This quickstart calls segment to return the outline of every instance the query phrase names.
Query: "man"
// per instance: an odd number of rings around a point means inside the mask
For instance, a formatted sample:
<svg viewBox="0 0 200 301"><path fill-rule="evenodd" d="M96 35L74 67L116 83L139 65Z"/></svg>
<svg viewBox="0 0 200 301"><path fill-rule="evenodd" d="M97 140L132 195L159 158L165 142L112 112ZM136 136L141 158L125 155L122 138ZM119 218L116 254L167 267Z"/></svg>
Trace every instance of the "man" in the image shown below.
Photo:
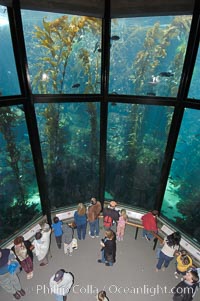
<svg viewBox="0 0 200 301"><path fill-rule="evenodd" d="M91 198L91 204L88 209L88 213L87 215L90 228L90 235L92 238L99 237L99 217L102 207L101 208L101 203L98 201L97 201L95 197Z"/></svg>
<svg viewBox="0 0 200 301"><path fill-rule="evenodd" d="M173 301L192 301L193 299L194 294L196 290L197 282L198 284L199 279L197 271L191 270L189 271L188 271L184 277L184 280L179 283L173 290L174 294L173 299Z"/></svg>
<svg viewBox="0 0 200 301"><path fill-rule="evenodd" d="M153 237L152 231L153 232L157 233L158 231L157 224L157 220L156 220L158 213L158 211L156 210L152 210L154 211L149 212L142 216L141 221L142 219L142 224L144 228L143 231L143 237L145 237L147 241L150 241Z"/></svg>
<svg viewBox="0 0 200 301"><path fill-rule="evenodd" d="M60 269L52 276L49 283L51 291L54 294L55 298L56 301L66 301L67 299L67 295L69 292L73 284L74 280L72 273L66 272L62 269Z"/></svg>
<svg viewBox="0 0 200 301"><path fill-rule="evenodd" d="M116 231L116 225L120 215L118 210L116 210L117 203L115 201L111 201L108 208L104 208L103 213L103 222L105 230L113 229L111 230Z"/></svg>

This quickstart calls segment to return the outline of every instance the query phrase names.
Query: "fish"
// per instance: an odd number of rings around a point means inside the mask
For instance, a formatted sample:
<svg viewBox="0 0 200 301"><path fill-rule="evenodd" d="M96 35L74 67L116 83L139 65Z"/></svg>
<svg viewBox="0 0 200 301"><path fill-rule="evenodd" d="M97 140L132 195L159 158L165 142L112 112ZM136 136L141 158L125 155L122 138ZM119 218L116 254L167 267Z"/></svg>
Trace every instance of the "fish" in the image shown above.
<svg viewBox="0 0 200 301"><path fill-rule="evenodd" d="M94 53L99 49L100 45L101 44L97 41L95 44L95 47L93 53Z"/></svg>
<svg viewBox="0 0 200 301"><path fill-rule="evenodd" d="M149 83L149 84L153 85L157 85L160 81L159 76L156 76L152 75L152 81L147 83Z"/></svg>
<svg viewBox="0 0 200 301"><path fill-rule="evenodd" d="M156 96L156 93L152 92L148 92L147 95L148 96Z"/></svg>
<svg viewBox="0 0 200 301"><path fill-rule="evenodd" d="M120 37L116 35L112 35L114 36L111 36L111 40L116 41L117 41L121 38Z"/></svg>
<svg viewBox="0 0 200 301"><path fill-rule="evenodd" d="M161 77L170 77L174 76L174 73L173 73L169 71L170 72L160 72L159 75Z"/></svg>
<svg viewBox="0 0 200 301"><path fill-rule="evenodd" d="M77 83L73 85L72 84L72 88L79 88L81 86L79 85L81 84Z"/></svg>

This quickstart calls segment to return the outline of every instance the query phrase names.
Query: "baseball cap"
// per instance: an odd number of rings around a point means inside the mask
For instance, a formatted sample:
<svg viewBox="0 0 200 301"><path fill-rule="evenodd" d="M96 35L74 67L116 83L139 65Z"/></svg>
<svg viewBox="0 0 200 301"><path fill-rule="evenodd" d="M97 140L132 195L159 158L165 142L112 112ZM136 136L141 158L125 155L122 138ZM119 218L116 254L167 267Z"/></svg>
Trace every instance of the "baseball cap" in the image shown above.
<svg viewBox="0 0 200 301"><path fill-rule="evenodd" d="M54 277L54 281L58 282L59 281L63 278L64 272L63 270L58 270L55 275Z"/></svg>

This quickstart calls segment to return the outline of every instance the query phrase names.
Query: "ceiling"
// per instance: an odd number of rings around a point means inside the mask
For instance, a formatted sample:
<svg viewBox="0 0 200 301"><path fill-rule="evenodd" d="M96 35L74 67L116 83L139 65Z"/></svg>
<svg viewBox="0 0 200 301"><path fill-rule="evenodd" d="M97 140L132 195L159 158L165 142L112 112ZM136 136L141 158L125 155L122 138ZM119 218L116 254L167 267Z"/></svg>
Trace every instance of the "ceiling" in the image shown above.
<svg viewBox="0 0 200 301"><path fill-rule="evenodd" d="M192 14L195 0L155 0L151 1L145 0L110 0L111 4L111 18L120 17L143 16L170 15L183 14ZM21 8L26 9L40 10L63 13L100 17L104 17L104 12L105 0L42 0L38 1L32 0L19 0ZM13 2L17 2L17 0L0 0L0 5L11 6Z"/></svg>

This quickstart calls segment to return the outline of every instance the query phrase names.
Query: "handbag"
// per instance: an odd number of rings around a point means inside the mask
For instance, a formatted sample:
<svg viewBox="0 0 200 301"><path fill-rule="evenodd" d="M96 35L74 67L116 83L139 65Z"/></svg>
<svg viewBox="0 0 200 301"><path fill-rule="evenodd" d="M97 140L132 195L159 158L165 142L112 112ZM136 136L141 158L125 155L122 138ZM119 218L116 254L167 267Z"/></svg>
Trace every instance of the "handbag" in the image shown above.
<svg viewBox="0 0 200 301"><path fill-rule="evenodd" d="M19 272L20 270L20 266L19 262L15 260L16 261L11 261L11 262L8 266L8 271L10 274L14 274Z"/></svg>

